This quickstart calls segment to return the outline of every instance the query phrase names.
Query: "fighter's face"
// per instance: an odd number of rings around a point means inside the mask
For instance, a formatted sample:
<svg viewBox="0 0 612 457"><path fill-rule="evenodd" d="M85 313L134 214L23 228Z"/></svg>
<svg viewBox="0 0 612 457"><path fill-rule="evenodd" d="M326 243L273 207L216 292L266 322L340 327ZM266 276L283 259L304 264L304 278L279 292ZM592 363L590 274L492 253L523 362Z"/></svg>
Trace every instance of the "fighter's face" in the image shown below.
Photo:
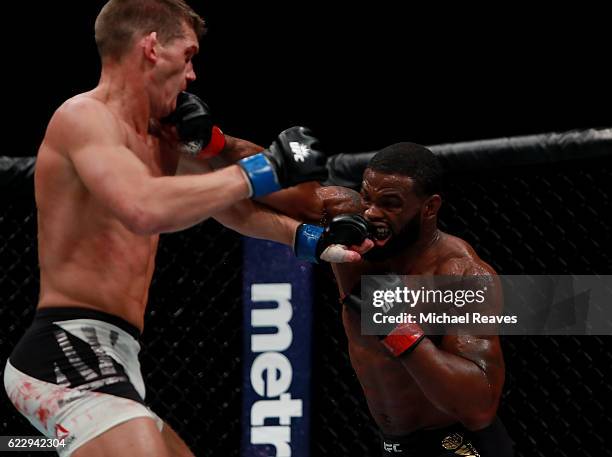
<svg viewBox="0 0 612 457"><path fill-rule="evenodd" d="M383 173L370 169L365 170L361 193L366 210L364 216L375 228L375 246L382 249L388 242L398 248L397 242L403 246L413 244L418 238L420 226L420 217L423 200L416 195L414 188L415 182L409 177L400 175Z"/></svg>
<svg viewBox="0 0 612 457"><path fill-rule="evenodd" d="M159 43L157 50L158 59L156 63L156 67L155 78L158 82L161 89L159 104L159 111L158 116L163 117L173 112L176 107L176 100L179 93L187 88L188 84L196 79L195 73L192 60L197 53L199 48L197 37L195 33L191 28L184 26L183 37L175 38L164 44Z"/></svg>

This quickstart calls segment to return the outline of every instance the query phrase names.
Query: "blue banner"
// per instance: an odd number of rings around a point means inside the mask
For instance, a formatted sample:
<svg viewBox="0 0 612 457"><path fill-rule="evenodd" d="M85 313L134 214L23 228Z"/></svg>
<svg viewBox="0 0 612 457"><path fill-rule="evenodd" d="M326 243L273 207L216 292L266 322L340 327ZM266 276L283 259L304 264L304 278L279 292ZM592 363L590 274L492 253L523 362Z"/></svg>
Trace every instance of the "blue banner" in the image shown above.
<svg viewBox="0 0 612 457"><path fill-rule="evenodd" d="M280 456L307 457L309 453L312 303L313 299L311 265L297 260L289 248L274 242L244 238L244 267L243 290L244 328L242 440L242 457Z"/></svg>

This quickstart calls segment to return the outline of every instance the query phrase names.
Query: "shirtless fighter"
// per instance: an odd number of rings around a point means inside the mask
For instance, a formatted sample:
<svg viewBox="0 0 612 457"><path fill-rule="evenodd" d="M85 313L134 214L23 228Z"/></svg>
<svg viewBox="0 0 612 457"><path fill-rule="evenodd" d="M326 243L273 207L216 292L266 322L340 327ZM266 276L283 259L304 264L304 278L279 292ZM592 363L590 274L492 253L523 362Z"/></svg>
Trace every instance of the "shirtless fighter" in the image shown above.
<svg viewBox="0 0 612 457"><path fill-rule="evenodd" d="M293 245L302 257L340 261L360 260L359 253L330 245L331 234L276 213L249 200L306 181L326 178L325 156L314 148L315 140L303 126L283 131L269 148L225 168L206 174L175 176L179 169L189 170L189 163L219 154L213 161L255 146L245 141L225 136L212 123L205 103L183 90L196 78L192 63L205 23L183 0L109 0L98 16L95 28L96 41L102 61L102 75L97 88L69 99L54 113L39 150L35 176L35 194L38 211L38 240L40 271L40 297L34 321L11 354L4 371L5 391L18 410L45 436L63 440L57 450L61 456L90 457L102 456L159 457L192 455L183 441L144 404L145 388L138 361L140 336L160 233L181 230L212 216L245 234Z"/></svg>
<svg viewBox="0 0 612 457"><path fill-rule="evenodd" d="M363 177L361 197L349 189L337 187L320 188L286 202L278 199L273 206L299 218L313 217L313 211L330 218L340 213L364 214L370 228L362 234L375 238L375 247L365 254L361 262L333 266L343 304L343 322L348 340L350 360L361 384L371 413L381 431L381 451L383 456L486 456L505 457L513 455L512 443L496 414L505 376L503 357L498 337L469 334L436 336L427 336L419 326L400 326L391 332L392 338L363 335L361 331L359 285L361 275L394 273L401 275L496 277L495 271L479 257L467 242L437 229L437 214L442 202L439 192L441 173L436 157L425 147L411 143L399 143L379 151L368 165ZM487 295L487 306L500 311L499 289Z"/></svg>

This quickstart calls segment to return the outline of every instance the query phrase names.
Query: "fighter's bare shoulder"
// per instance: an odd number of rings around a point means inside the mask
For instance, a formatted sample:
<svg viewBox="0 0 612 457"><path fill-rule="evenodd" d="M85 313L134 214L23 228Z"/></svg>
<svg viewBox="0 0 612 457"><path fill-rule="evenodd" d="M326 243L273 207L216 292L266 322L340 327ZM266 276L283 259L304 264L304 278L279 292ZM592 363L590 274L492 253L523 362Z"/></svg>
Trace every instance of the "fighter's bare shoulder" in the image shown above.
<svg viewBox="0 0 612 457"><path fill-rule="evenodd" d="M486 292L487 299L482 305L480 311L493 312L501 312L503 305L501 284L498 276L495 270L487 263L480 258L470 244L460 238L445 234L448 250L448 254L442 258L434 274L442 276L460 276L465 278L470 277L467 283L471 288L478 287L482 287Z"/></svg>
<svg viewBox="0 0 612 457"><path fill-rule="evenodd" d="M441 275L451 275L468 276L472 275L485 276L493 276L498 275L490 265L480 258L471 245L464 240L455 236L447 234L443 234L444 252L446 254L441 257L436 269L436 274Z"/></svg>
<svg viewBox="0 0 612 457"><path fill-rule="evenodd" d="M71 145L86 143L90 141L116 143L125 141L119 119L115 116L106 104L88 93L84 93L71 98L64 102L54 113L49 123L45 136L45 143L54 146L59 150L70 149Z"/></svg>

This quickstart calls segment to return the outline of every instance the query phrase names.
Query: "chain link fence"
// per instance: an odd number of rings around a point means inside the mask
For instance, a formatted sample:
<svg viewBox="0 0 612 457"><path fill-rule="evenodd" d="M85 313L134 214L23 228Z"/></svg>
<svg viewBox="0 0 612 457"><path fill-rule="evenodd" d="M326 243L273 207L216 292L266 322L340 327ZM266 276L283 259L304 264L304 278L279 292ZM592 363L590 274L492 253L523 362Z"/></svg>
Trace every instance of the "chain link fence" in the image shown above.
<svg viewBox="0 0 612 457"><path fill-rule="evenodd" d="M142 366L147 386L147 399L155 411L176 429L198 456L235 456L239 455L242 374L241 237L211 221L180 233L162 236L142 341ZM612 157L515 167L478 173L463 172L449 177L441 219L442 229L469 241L479 254L501 274L612 274L612 251L610 215L612 192ZM604 440L612 427L611 415L612 387L607 379L612 365L612 339L608 337L502 337L508 375L499 413L516 442L518 456L594 456L612 455ZM361 390L348 359L335 286L329 268L315 268L316 291L313 357L312 456L378 456L378 435L366 407ZM35 211L30 180L24 179L17 187L3 188L0 198L0 359L4 361L32 319L38 294ZM0 435L38 434L12 407L2 389L0 396Z"/></svg>

